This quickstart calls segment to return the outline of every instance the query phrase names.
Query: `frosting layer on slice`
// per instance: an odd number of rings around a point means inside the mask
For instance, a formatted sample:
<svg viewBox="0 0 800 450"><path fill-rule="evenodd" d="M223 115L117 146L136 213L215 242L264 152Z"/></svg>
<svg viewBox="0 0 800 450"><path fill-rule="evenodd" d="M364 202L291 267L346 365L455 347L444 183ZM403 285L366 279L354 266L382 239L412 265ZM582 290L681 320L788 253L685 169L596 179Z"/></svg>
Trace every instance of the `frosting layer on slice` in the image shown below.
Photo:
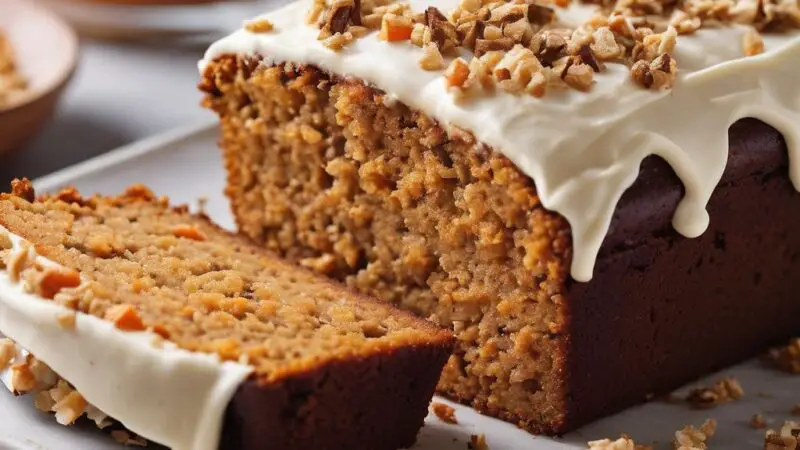
<svg viewBox="0 0 800 450"><path fill-rule="evenodd" d="M120 330L112 323L87 314L77 313L74 328L65 328L58 318L74 311L26 291L22 282L12 281L9 270L1 270L0 275L0 331L41 360L76 388L87 401L120 422L128 429L144 437L177 450L214 450L218 448L224 413L237 388L252 373L252 367L230 362L221 362L216 355L194 353L180 349L151 332L130 332ZM9 234L13 247L12 252L30 252L28 258L47 267L56 264L36 254L32 246L0 225L0 234Z"/></svg>

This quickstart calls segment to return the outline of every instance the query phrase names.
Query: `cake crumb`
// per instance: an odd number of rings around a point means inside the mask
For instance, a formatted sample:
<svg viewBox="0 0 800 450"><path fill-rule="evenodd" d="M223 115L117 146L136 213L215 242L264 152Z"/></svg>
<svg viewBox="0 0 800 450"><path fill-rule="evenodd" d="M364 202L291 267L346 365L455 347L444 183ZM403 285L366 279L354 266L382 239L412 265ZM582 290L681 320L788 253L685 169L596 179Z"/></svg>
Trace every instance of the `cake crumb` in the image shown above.
<svg viewBox="0 0 800 450"><path fill-rule="evenodd" d="M113 430L111 433L111 437L117 442L123 445L128 446L134 446L147 447L147 441L143 438L139 436L133 434L125 430Z"/></svg>
<svg viewBox="0 0 800 450"><path fill-rule="evenodd" d="M12 248L13 244L8 234L4 231L0 230L0 250L8 250Z"/></svg>
<svg viewBox="0 0 800 450"><path fill-rule="evenodd" d="M267 33L273 31L274 28L273 23L266 19L257 19L259 20L250 21L245 24L245 29L252 33Z"/></svg>
<svg viewBox="0 0 800 450"><path fill-rule="evenodd" d="M681 429L675 432L675 439L673 445L674 450L704 450L708 448L706 442L716 433L717 422L713 419L708 419L697 429L692 425L688 425Z"/></svg>
<svg viewBox="0 0 800 450"><path fill-rule="evenodd" d="M703 387L691 390L687 395L686 400L693 408L700 409L710 408L725 403L740 399L745 393L737 379L731 377L727 377L717 381L713 386L707 388Z"/></svg>
<svg viewBox="0 0 800 450"><path fill-rule="evenodd" d="M110 307L105 315L106 320L111 321L118 328L125 331L141 331L145 330L145 327L140 316L133 306L125 304L117 305Z"/></svg>
<svg viewBox="0 0 800 450"><path fill-rule="evenodd" d="M477 435L470 435L470 441L467 445L467 448L471 450L490 450L488 445L484 434L479 434Z"/></svg>
<svg viewBox="0 0 800 450"><path fill-rule="evenodd" d="M751 418L750 422L750 426L755 429L762 429L766 428L767 424L763 414L759 413L755 413Z"/></svg>
<svg viewBox="0 0 800 450"><path fill-rule="evenodd" d="M443 403L433 402L431 406L434 413L440 420L446 423L451 424L458 424L454 408L451 407Z"/></svg>
<svg viewBox="0 0 800 450"><path fill-rule="evenodd" d="M790 421L786 421L781 428L780 431L768 430L765 435L764 450L795 450L800 449L800 423Z"/></svg>
<svg viewBox="0 0 800 450"><path fill-rule="evenodd" d="M800 374L800 338L793 338L787 346L772 349L766 354L766 361L776 368L785 372L795 374Z"/></svg>

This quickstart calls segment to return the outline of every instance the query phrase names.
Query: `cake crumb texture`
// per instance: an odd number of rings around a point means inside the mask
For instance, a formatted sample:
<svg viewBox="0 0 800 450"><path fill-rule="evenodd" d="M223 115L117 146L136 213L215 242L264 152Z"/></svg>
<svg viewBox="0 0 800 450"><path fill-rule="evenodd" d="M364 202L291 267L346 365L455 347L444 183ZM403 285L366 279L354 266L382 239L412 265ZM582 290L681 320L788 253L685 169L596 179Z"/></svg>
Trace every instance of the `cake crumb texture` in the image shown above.
<svg viewBox="0 0 800 450"><path fill-rule="evenodd" d="M225 57L209 65L201 88L208 92L207 105L223 116L223 145L229 180L227 190L240 230L272 251L453 330L460 341L440 380L438 392L533 431L553 430L565 421L563 371L565 311L561 304L571 251L568 227L562 217L543 209L532 182L502 155L478 144L472 135L460 129L447 130L428 117L398 104L386 107L382 93L357 82L332 78L311 67L261 66L257 60ZM326 138L307 140L308 129L316 130Z"/></svg>
<svg viewBox="0 0 800 450"><path fill-rule="evenodd" d="M365 296L284 261L240 236L221 230L204 216L190 215L186 206L170 206L168 199L156 196L142 186L134 186L118 197L84 197L72 188L31 202L14 194L0 194L0 225L24 240L17 249L0 251L10 279L16 277L25 292L36 294L44 281L53 293L52 298L42 297L80 315L91 315L114 324L121 333L149 331L160 341L167 340L185 350L216 355L222 360L253 366L254 373L240 385L223 414L222 448L256 450L267 440L278 448L347 450L361 444L377 450L391 450L412 445L423 422L440 372L453 346L453 335L426 321ZM39 398L40 405L50 406L60 423L71 423L89 409L85 400L77 391L58 398ZM15 367L20 391L39 391L33 366ZM40 263L35 254L60 265L61 276L47 278L52 265ZM33 193L22 184L15 193ZM75 287L72 272L79 274L80 284ZM56 316L65 333L73 332Z"/></svg>

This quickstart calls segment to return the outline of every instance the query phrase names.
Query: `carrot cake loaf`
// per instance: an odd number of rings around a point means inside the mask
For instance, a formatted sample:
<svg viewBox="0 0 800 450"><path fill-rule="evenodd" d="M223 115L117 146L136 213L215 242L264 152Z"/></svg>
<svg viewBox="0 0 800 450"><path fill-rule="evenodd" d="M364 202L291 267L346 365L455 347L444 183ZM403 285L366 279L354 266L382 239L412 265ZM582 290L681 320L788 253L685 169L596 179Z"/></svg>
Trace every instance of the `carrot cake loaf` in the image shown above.
<svg viewBox="0 0 800 450"><path fill-rule="evenodd" d="M595 418L668 391L704 373L749 356L800 331L796 280L800 278L800 105L800 9L796 0L604 0L583 3L566 0L302 0L248 22L238 31L212 45L200 65L206 106L220 115L228 194L240 230L272 251L454 330L459 342L437 387L440 393L534 432L562 433Z"/></svg>
<svg viewBox="0 0 800 450"><path fill-rule="evenodd" d="M178 450L229 449L392 450L413 445L442 369L453 347L453 336L425 321L342 287L306 270L288 263L180 207L173 208L141 186L132 187L123 196L83 198L74 189L35 201L29 183L16 181L12 194L0 194L0 331L8 338L0 341L0 379L16 394L33 393L38 408L55 412L58 422L69 425L84 414L103 428L112 417L133 433Z"/></svg>

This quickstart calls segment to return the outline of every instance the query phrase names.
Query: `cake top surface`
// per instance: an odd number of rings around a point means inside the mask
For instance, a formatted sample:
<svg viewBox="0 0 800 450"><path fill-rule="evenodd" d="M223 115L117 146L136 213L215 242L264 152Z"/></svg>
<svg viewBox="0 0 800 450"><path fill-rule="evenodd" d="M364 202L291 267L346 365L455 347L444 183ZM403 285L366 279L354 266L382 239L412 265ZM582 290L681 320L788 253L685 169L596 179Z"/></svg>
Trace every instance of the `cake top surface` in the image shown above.
<svg viewBox="0 0 800 450"><path fill-rule="evenodd" d="M220 229L201 216L190 215L184 207L173 208L141 186L131 188L123 196L85 198L69 188L54 196L35 201L28 183L16 183L14 195L0 194L0 331L47 364L103 412L122 421L127 428L157 442L177 448L216 449L225 408L241 383L248 378L260 383L277 382L292 375L309 373L332 361L349 361L415 346L452 347L452 336L427 322L346 289L278 259L241 238Z"/></svg>
<svg viewBox="0 0 800 450"><path fill-rule="evenodd" d="M570 223L573 239L572 277L583 282L591 278L596 257L621 194L635 181L641 161L653 153L668 161L685 185L685 195L672 221L677 231L689 237L700 236L710 222L705 206L726 166L728 147L727 127L742 117L756 117L784 133L792 156L799 150L800 88L793 80L800 61L800 8L796 0L616 1L603 4L456 0L415 0L407 4L379 4L342 0L329 4L316 0L304 0L250 21L242 29L212 45L199 67L224 54L259 57L266 64L292 63L313 65L339 76L360 79L384 91L387 99L398 100L431 116L447 127L466 129L481 142L504 154L535 182L542 205L563 215ZM800 174L792 168L792 180L800 187Z"/></svg>

